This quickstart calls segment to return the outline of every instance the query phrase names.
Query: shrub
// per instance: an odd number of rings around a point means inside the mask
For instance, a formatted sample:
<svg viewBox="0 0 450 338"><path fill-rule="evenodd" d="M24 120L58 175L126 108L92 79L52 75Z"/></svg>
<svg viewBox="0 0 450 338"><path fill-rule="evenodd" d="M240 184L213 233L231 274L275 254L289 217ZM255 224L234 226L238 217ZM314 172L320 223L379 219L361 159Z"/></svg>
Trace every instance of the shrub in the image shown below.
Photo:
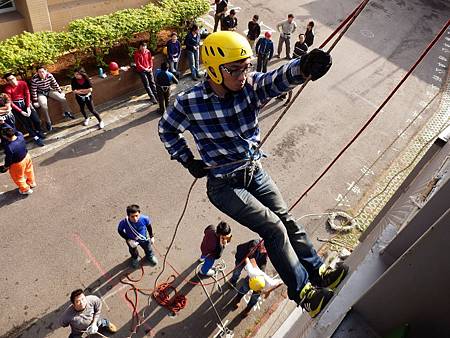
<svg viewBox="0 0 450 338"><path fill-rule="evenodd" d="M150 41L149 48L156 50L156 34L165 27L174 27L180 30L186 29L186 23L206 13L209 9L209 3L205 0L163 0L157 5L149 4L137 9L124 9L111 14L94 17L87 17L69 22L68 32L41 32L33 33L25 32L0 42L0 76L10 71L21 74L27 77L35 64L52 64L62 55L76 51L91 54L95 56L99 65L103 64L104 55L108 54L110 49L119 43L128 44L135 34L146 32L150 32Z"/></svg>

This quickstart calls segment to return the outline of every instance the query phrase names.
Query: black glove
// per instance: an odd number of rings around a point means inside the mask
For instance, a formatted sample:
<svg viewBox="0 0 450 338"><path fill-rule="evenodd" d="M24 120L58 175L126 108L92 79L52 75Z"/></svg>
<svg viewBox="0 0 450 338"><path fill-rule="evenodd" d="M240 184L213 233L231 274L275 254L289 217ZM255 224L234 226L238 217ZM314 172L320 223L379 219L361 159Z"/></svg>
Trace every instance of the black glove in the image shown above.
<svg viewBox="0 0 450 338"><path fill-rule="evenodd" d="M5 173L8 171L8 167L7 169L4 165L0 165L0 173Z"/></svg>
<svg viewBox="0 0 450 338"><path fill-rule="evenodd" d="M327 73L330 68L332 64L332 60L331 56L322 50L316 48L301 57L300 69L306 78L311 75L311 80L314 81L318 79Z"/></svg>
<svg viewBox="0 0 450 338"><path fill-rule="evenodd" d="M204 169L206 165L205 164L202 160L199 160L192 158L187 161L188 162L183 163L183 166L189 170L190 174L196 178L201 178L207 175L208 171Z"/></svg>

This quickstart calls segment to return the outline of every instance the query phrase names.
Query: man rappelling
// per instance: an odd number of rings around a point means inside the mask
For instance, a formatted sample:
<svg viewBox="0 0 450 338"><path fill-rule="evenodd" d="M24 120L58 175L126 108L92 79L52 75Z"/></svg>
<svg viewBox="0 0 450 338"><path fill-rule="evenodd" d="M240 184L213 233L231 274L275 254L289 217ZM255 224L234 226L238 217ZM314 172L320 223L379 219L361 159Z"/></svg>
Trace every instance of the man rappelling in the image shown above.
<svg viewBox="0 0 450 338"><path fill-rule="evenodd" d="M334 269L325 266L312 245L302 225L296 222L290 213L279 189L262 166L260 161L264 154L259 150L260 136L258 117L261 109L267 101L289 91L310 78L313 82L326 74L332 64L330 55L321 50L316 49L268 73L253 72L250 60L252 50L246 38L235 32L225 32L212 33L205 39L202 51L202 59L207 71L207 78L176 98L173 106L169 108L159 122L159 135L172 159L176 159L196 178L207 177L207 193L210 201L221 211L259 235L264 241L268 256L283 282L287 285L289 298L302 306L313 318L321 311L333 295L333 291L344 278L348 270L345 264ZM193 135L201 159L195 159L182 134L187 130Z"/></svg>

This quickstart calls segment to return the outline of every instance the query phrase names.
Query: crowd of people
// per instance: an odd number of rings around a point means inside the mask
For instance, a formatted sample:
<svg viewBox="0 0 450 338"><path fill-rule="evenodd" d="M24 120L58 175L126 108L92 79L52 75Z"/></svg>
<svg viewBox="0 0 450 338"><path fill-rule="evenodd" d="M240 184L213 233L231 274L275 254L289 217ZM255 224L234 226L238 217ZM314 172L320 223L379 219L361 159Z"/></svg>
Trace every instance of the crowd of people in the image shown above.
<svg viewBox="0 0 450 338"><path fill-rule="evenodd" d="M207 177L207 197L215 207L242 225L257 233L259 238L237 245L235 267L229 284L236 288L243 269L247 273L232 305L237 309L244 294L251 290L253 295L244 312L246 316L262 294L267 295L283 283L287 286L288 296L313 317L318 315L333 295L333 291L346 276L348 269L344 264L334 268L326 266L315 250L304 228L289 212L280 191L261 164L260 133L257 116L267 100L284 95L307 80L316 81L326 74L332 65L331 56L319 49L308 50L314 43L313 20L308 23L305 33L299 34L291 55L291 36L298 30L293 13L276 25L279 35L277 55L279 59L285 46L287 63L268 72L268 63L275 56L271 31L262 32L257 14L248 23L247 37L235 32L238 23L235 10L227 10L228 0L216 0L214 33L207 36L201 48L199 27L193 23L184 41L190 73L193 80L204 79L176 97L174 104L169 106L170 85L179 81L180 73L178 68L182 49L177 33L173 32L166 46L166 60L154 71L153 57L145 42L141 42L133 55L136 68L151 102L159 104L159 110L162 115L158 126L159 137L173 160L177 160L197 179ZM6 154L5 164L0 167L2 172L9 171L21 194L30 194L36 185L31 158L28 153L23 135L14 128L16 117L37 144L42 146L44 138L36 108L45 116L47 132L52 130L52 124L48 112L47 99L61 102L65 118L74 119L64 95L54 77L40 65L31 81L31 91L24 81L19 80L12 74L5 74L8 84L0 97L1 135ZM155 240L151 217L142 214L138 205L132 204L126 208L126 217L119 222L118 233L125 242L131 257L131 267L136 268L140 265L138 247L144 250L146 260L152 266L159 264L152 246ZM115 333L116 327L107 320L100 317L101 303L96 296L85 296L82 290L74 290L70 297L71 305L62 316L61 324L72 328L71 337L77 337L84 333L96 333L101 327ZM221 221L217 226L209 225L204 231L201 247L199 276L206 278L216 275L214 265L232 239L230 224ZM77 68L70 84L84 119L84 126L89 123L85 107L96 117L100 129L104 124L93 103L91 81L83 68ZM183 135L186 130L193 135L200 157L195 158ZM266 262L269 258L281 279L273 279L265 273ZM200 72L200 50L205 70L205 74ZM257 70L253 72L252 60L256 53ZM221 31L216 33L220 23Z"/></svg>

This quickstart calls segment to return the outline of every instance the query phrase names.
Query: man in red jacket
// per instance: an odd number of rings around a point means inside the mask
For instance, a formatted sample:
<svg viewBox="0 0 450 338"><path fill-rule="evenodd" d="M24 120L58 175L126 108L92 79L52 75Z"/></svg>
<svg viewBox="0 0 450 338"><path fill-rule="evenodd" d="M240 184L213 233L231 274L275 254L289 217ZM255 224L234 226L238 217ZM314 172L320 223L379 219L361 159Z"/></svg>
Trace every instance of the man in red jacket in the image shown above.
<svg viewBox="0 0 450 338"><path fill-rule="evenodd" d="M215 272L213 268L214 263L216 259L220 258L225 247L231 240L231 228L227 223L222 221L216 226L210 225L204 229L204 237L201 244L201 256L199 261L203 263L202 267L199 272L200 276L209 277L213 276Z"/></svg>
<svg viewBox="0 0 450 338"><path fill-rule="evenodd" d="M12 103L11 105L13 113L16 118L24 127L37 145L44 146L43 140L44 136L41 130L41 122L37 113L31 104L29 88L26 82L18 79L11 73L4 74L4 78L8 84L4 87L4 91L10 96Z"/></svg>
<svg viewBox="0 0 450 338"><path fill-rule="evenodd" d="M135 51L134 56L134 60L136 65L136 69L140 76L143 83L145 89L152 103L157 103L156 97L156 89L154 77L153 72L153 62L151 52L147 48L147 44L141 40L138 50Z"/></svg>

